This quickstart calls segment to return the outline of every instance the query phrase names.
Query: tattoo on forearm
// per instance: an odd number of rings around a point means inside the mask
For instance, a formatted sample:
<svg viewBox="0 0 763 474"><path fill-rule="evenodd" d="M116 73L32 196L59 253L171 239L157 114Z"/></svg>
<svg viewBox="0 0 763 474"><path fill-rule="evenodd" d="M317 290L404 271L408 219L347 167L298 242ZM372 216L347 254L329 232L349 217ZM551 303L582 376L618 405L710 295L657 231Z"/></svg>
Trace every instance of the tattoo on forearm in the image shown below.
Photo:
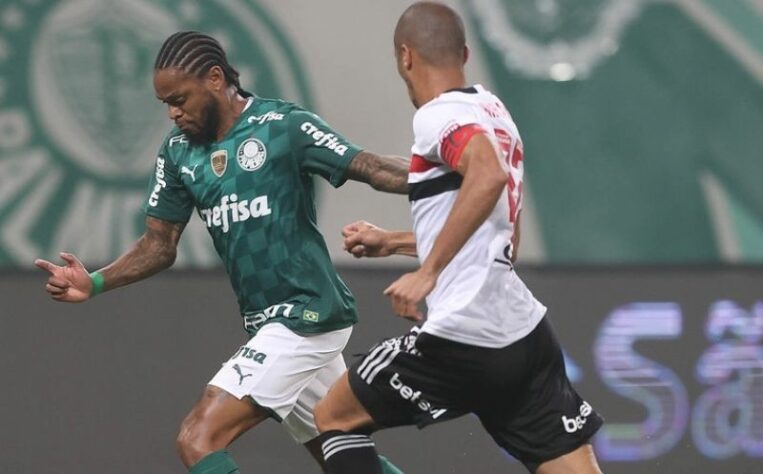
<svg viewBox="0 0 763 474"><path fill-rule="evenodd" d="M185 226L185 223L172 223L153 218L147 218L146 225L146 230L142 237L136 242L134 246L110 265L101 270L106 280L106 289L111 289L122 286L141 280L169 267L174 263L178 241Z"/></svg>
<svg viewBox="0 0 763 474"><path fill-rule="evenodd" d="M397 156L380 156L366 151L362 151L352 160L348 168L347 178L367 183L375 189L380 191L401 194L407 194L408 190L407 180L408 176L409 160L405 158Z"/></svg>

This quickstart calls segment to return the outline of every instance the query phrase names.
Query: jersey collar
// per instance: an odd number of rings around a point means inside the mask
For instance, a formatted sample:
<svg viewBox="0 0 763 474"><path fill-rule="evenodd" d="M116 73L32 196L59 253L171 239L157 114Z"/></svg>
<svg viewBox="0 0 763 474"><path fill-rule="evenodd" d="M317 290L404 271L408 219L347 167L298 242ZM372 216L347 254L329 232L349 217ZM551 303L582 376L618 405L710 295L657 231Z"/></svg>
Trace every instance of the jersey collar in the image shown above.
<svg viewBox="0 0 763 474"><path fill-rule="evenodd" d="M444 91L443 93L459 92L463 93L472 94L477 94L478 92L477 88L474 86L468 86L470 87L459 88L455 88Z"/></svg>

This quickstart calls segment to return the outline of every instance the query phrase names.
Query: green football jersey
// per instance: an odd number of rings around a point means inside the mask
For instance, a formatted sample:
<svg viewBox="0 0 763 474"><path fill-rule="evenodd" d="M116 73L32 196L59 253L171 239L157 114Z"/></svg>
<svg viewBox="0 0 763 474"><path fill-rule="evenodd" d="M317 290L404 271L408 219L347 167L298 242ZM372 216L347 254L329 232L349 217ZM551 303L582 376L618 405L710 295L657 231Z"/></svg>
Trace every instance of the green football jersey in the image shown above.
<svg viewBox="0 0 763 474"><path fill-rule="evenodd" d="M354 298L334 269L324 240L317 227L312 175L318 174L336 187L343 185L347 166L360 149L335 132L318 116L288 102L255 97L222 140L209 145L192 146L181 131L173 128L160 150L145 207L146 215L172 222L187 222L194 208L206 226L223 261L239 303L245 329L253 335L266 323L278 321L297 333L320 333L348 327L358 321Z"/></svg>

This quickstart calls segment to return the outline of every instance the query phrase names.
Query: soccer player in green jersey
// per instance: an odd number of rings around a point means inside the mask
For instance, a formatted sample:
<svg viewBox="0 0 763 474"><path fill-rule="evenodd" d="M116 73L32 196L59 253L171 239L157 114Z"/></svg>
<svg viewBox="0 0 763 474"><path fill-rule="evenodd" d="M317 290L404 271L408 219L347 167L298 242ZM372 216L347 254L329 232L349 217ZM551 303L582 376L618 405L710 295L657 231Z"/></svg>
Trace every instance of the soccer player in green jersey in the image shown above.
<svg viewBox="0 0 763 474"><path fill-rule="evenodd" d="M331 129L320 117L289 102L256 97L240 88L237 72L229 63L218 41L198 32L179 32L167 38L155 61L154 83L157 98L166 104L176 127L168 134L158 154L145 205L146 231L133 247L109 265L90 274L74 255L63 253L64 267L40 259L34 263L50 273L46 288L55 301L82 302L98 294L141 280L173 265L180 236L194 209L207 227L237 295L245 330L252 336L215 375L182 424L177 442L180 457L190 472L210 474L239 472L225 448L238 436L271 416L277 420L324 465L313 417L313 407L345 369L342 353L357 317L354 298L332 266L325 243L317 228L312 175L319 175L338 188L347 178L367 183L379 191L407 193L407 159L381 156L362 150ZM386 464L389 473L398 472L392 465Z"/></svg>

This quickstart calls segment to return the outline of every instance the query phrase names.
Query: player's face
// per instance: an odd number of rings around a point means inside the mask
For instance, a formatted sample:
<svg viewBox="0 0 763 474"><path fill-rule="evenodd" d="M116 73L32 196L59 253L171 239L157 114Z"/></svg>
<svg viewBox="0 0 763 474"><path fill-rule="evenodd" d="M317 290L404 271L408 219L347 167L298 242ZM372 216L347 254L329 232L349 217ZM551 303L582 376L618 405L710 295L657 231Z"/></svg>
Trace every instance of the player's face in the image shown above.
<svg viewBox="0 0 763 474"><path fill-rule="evenodd" d="M154 76L154 85L157 98L168 106L169 117L186 136L191 144L204 144L215 141L220 121L220 111L217 99L209 89L204 78L198 78L175 68L158 70Z"/></svg>

